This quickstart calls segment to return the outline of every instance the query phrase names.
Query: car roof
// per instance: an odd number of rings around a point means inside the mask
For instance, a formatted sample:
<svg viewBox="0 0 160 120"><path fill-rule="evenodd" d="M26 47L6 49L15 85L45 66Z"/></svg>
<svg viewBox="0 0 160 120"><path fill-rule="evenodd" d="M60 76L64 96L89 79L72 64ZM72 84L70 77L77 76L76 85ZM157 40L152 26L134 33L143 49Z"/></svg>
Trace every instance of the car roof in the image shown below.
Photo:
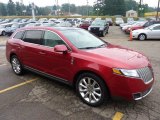
<svg viewBox="0 0 160 120"><path fill-rule="evenodd" d="M44 27L39 26L35 26L33 27L28 27L20 28L19 31L24 30L34 30L39 29L52 30L62 31L73 30L80 30L81 28L67 27L48 27L42 26Z"/></svg>

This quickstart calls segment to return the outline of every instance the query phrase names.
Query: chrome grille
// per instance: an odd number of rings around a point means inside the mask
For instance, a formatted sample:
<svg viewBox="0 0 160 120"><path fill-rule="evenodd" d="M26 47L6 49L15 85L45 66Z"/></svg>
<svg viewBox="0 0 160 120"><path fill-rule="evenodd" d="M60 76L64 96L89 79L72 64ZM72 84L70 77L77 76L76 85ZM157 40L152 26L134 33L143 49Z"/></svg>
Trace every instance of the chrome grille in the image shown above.
<svg viewBox="0 0 160 120"><path fill-rule="evenodd" d="M151 69L149 67L145 67L145 68L138 69L137 71L141 79L147 84L148 83L153 79L153 75Z"/></svg>

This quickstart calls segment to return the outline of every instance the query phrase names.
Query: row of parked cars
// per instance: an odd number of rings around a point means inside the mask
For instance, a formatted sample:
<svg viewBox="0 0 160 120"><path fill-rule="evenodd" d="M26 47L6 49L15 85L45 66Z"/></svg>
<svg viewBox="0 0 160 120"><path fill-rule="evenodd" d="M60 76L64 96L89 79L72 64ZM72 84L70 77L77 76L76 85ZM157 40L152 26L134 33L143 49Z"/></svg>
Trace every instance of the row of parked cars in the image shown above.
<svg viewBox="0 0 160 120"><path fill-rule="evenodd" d="M121 24L120 25L121 30L125 32L127 34L132 34L132 38L135 39L143 40L150 39L160 39L160 21L158 20L159 21L155 20L147 20L143 19L145 20L132 21L127 23Z"/></svg>
<svg viewBox="0 0 160 120"><path fill-rule="evenodd" d="M112 20L111 18L107 18L104 20L100 19L102 18L97 18L94 20L93 20L90 18L83 19L81 18L66 18L68 19L60 18L59 19L53 18L48 19L46 18L42 18L38 20L27 19L23 19L17 18L12 20L10 19L4 19L6 20L0 19L0 35L4 35L2 36L9 35L9 36L13 33L19 28L26 27L42 26L51 27L77 27L82 28L88 30L93 33L99 36L105 36L107 32L108 34L109 25L113 25Z"/></svg>

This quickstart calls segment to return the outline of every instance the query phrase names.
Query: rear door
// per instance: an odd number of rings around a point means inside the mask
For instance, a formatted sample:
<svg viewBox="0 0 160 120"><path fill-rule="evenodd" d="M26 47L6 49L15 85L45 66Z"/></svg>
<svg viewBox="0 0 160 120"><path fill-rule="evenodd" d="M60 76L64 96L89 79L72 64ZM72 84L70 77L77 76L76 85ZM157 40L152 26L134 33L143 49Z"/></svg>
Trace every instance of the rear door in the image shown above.
<svg viewBox="0 0 160 120"><path fill-rule="evenodd" d="M156 25L158 26L153 27L152 32L152 38L156 39L160 39L160 25Z"/></svg>
<svg viewBox="0 0 160 120"><path fill-rule="evenodd" d="M21 45L22 53L21 57L22 55L23 64L29 67L43 71L43 67L42 69L40 62L41 58L41 54L44 54L42 50L41 50L43 42L42 35L43 37L43 31L41 30L29 30L25 32L23 39L23 43Z"/></svg>

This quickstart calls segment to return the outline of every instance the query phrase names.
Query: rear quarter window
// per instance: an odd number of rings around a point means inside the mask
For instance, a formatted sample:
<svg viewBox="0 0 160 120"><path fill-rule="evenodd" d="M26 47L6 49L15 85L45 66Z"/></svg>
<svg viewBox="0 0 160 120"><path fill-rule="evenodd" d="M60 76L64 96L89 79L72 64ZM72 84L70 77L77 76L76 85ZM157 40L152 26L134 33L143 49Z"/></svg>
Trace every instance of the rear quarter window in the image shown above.
<svg viewBox="0 0 160 120"><path fill-rule="evenodd" d="M42 45L43 43L42 34L43 36L43 31L39 30L28 30L27 32L26 30L23 40L25 42L31 43L38 44Z"/></svg>
<svg viewBox="0 0 160 120"><path fill-rule="evenodd" d="M24 32L25 31L19 31L21 32L17 32L13 38L18 39L22 39Z"/></svg>

